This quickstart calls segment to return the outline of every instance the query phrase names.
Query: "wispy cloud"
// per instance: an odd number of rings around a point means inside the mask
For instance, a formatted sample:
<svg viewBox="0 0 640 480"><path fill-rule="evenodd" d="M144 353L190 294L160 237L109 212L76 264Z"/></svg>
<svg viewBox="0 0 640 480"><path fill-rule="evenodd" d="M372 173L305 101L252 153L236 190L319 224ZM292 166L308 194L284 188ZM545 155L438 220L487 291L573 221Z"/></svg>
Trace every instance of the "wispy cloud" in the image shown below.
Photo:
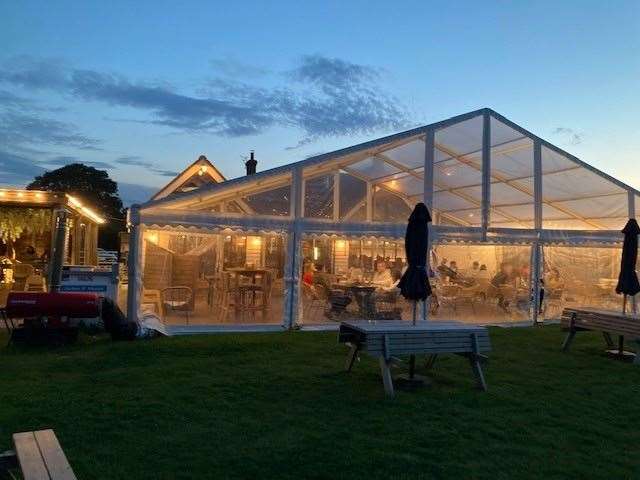
<svg viewBox="0 0 640 480"><path fill-rule="evenodd" d="M218 76L226 76L236 78L249 78L262 77L271 73L272 73L269 69L257 65L245 63L231 56L213 59L209 62L213 70L213 73Z"/></svg>
<svg viewBox="0 0 640 480"><path fill-rule="evenodd" d="M129 155L125 156L122 156L116 159L115 163L122 165L132 166L139 167L147 169L151 172L161 176L176 176L180 173L170 170L162 169L152 162L144 160L142 157L134 155Z"/></svg>
<svg viewBox="0 0 640 480"><path fill-rule="evenodd" d="M584 139L584 134L576 131L574 129L566 127L556 127L552 132L552 134L556 135L563 138L566 141L572 145L576 145L582 143Z"/></svg>
<svg viewBox="0 0 640 480"><path fill-rule="evenodd" d="M261 133L274 126L295 127L303 132L299 145L324 137L370 133L380 130L397 129L408 125L408 114L400 102L386 93L381 86L381 72L375 68L317 55L301 57L295 67L283 75L284 83L281 87L259 87L236 78L222 78L218 76L208 81L197 96L179 92L167 85L147 82L134 82L121 75L73 68L47 60L23 58L9 63L0 74L0 81L34 90L46 89L88 101L98 101L109 105L130 107L149 114L150 118L142 121L190 132L204 131L234 137ZM243 66L226 60L227 73ZM217 61L218 68L223 64Z"/></svg>
<svg viewBox="0 0 640 480"><path fill-rule="evenodd" d="M83 159L75 156L67 155L60 155L48 159L43 162L46 165L63 166L75 163L80 163L100 169L108 170L118 168L113 165L107 162L101 161L92 161Z"/></svg>
<svg viewBox="0 0 640 480"><path fill-rule="evenodd" d="M4 145L27 146L32 145L42 149L43 145L67 146L85 150L101 150L101 142L94 138L81 134L73 124L45 117L33 110L26 108L24 103L21 109L8 107L4 104L0 110L0 144Z"/></svg>
<svg viewBox="0 0 640 480"><path fill-rule="evenodd" d="M21 185L31 181L38 175L42 174L45 169L38 165L30 158L5 151L0 151L0 182L4 184L13 185Z"/></svg>

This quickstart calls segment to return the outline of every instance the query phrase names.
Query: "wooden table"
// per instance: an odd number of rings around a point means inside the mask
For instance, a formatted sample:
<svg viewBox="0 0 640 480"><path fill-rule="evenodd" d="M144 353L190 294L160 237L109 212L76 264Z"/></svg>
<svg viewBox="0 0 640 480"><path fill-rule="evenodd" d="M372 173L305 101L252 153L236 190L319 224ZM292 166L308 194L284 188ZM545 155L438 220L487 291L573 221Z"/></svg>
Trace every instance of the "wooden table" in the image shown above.
<svg viewBox="0 0 640 480"><path fill-rule="evenodd" d="M409 321L396 320L372 321L342 321L339 332L339 342L347 344L350 348L345 368L350 371L359 352L366 352L371 356L379 359L385 393L390 396L394 395L394 390L390 367L394 357L402 355L417 355L424 354L428 356L427 367L432 367L438 355L452 353L468 358L479 387L483 390L487 389L480 362L487 358L482 354L491 350L488 330L484 327L464 324L457 322L420 322L416 325Z"/></svg>
<svg viewBox="0 0 640 480"><path fill-rule="evenodd" d="M624 314L620 311L590 308L565 308L562 313L561 322L563 329L567 334L562 346L562 351L567 351L577 333L583 331L601 331L608 348L612 350L615 345L610 335L619 335L619 341L618 350L620 356L624 356L623 344L625 336L630 337L640 348L640 315L635 314ZM640 355L635 355L634 364L640 364Z"/></svg>

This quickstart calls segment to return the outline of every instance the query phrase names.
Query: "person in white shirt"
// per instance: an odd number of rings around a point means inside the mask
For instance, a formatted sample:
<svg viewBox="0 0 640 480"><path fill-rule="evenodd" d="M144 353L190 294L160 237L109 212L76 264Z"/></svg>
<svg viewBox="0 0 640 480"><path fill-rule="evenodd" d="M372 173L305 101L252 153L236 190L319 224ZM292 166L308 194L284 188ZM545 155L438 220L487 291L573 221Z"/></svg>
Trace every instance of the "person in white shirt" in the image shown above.
<svg viewBox="0 0 640 480"><path fill-rule="evenodd" d="M379 260L376 265L376 270L374 273L372 280L372 284L382 289L389 289L393 288L394 284L393 277L390 270L387 265L383 260Z"/></svg>

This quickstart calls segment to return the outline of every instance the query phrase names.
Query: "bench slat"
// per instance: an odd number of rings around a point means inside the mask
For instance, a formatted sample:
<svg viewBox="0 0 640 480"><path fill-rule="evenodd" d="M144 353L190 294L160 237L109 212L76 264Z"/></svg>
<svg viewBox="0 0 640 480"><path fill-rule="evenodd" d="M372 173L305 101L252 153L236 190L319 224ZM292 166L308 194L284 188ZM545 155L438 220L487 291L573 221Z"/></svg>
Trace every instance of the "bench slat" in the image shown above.
<svg viewBox="0 0 640 480"><path fill-rule="evenodd" d="M48 470L51 480L76 480L76 477L67 459L53 430L48 429L34 432L35 438L37 442L45 464Z"/></svg>
<svg viewBox="0 0 640 480"><path fill-rule="evenodd" d="M23 476L25 480L51 480L39 449L33 432L21 432L13 434L13 439L17 456Z"/></svg>

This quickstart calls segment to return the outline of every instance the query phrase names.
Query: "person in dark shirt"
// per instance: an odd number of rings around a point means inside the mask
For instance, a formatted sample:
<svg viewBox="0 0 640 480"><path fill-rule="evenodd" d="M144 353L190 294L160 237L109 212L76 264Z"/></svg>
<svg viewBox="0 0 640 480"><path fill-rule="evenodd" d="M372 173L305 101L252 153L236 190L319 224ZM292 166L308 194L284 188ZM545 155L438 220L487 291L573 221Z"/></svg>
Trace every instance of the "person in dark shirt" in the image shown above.
<svg viewBox="0 0 640 480"><path fill-rule="evenodd" d="M502 287L511 283L514 281L513 268L511 264L504 262L500 266L499 270L491 280L491 284L496 290L496 296L498 300L498 306L506 313L510 313L509 304L509 300L506 299L502 290Z"/></svg>

